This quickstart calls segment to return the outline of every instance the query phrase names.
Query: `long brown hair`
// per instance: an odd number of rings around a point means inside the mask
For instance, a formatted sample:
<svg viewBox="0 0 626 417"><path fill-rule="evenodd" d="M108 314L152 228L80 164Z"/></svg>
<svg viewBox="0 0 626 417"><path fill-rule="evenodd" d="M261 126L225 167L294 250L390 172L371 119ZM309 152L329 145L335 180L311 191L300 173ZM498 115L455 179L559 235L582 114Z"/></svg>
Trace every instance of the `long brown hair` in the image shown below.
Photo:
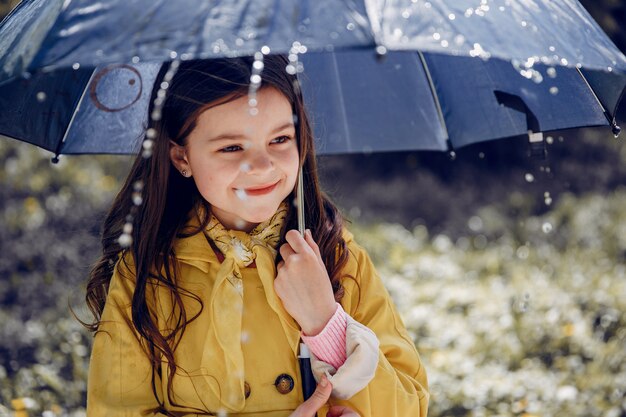
<svg viewBox="0 0 626 417"><path fill-rule="evenodd" d="M87 287L86 302L94 316L94 322L87 326L94 332L98 330L112 275L119 262L124 262L124 269L131 272L135 285L132 301L132 323L152 364L152 389L160 405L158 411L169 415L157 393L155 375L160 374L161 358L167 359L169 380L167 392L169 396L176 367L173 353L187 324L198 316L187 317L182 297L193 297L202 307L202 300L193 294L187 293L177 286L175 254L173 248L175 239L190 236L200 232L209 223L210 205L201 196L192 179L183 177L171 164L169 154L169 140L183 145L194 128L201 112L217 100L232 100L248 93L253 58L183 61L170 81L166 76L169 67L165 64L159 74L153 90L149 114L155 115L155 100L164 94L158 92L160 86L167 82L167 93L158 117L151 117L146 130L153 142L151 158L138 155L125 182L110 208L103 225L102 238L103 253L91 271ZM342 233L343 218L338 210L321 190L318 179L312 131L295 75L288 74L285 69L289 62L283 55L269 55L264 58L261 89L269 85L281 91L292 105L298 142L300 162L303 167L306 224L319 246L337 302L344 296L340 281L340 271L347 261L348 255ZM151 305L151 289L154 284L167 288L171 294L178 319L176 326L168 334L159 331ZM197 230L183 234L182 230L188 220L187 215L196 203L204 205L206 216ZM297 229L297 210L289 210L281 236L280 244L284 243L286 230ZM132 241L128 247L121 247L118 240L128 221L132 222ZM133 266L125 262L127 254L135 261ZM291 193L288 201L294 201L295 192Z"/></svg>

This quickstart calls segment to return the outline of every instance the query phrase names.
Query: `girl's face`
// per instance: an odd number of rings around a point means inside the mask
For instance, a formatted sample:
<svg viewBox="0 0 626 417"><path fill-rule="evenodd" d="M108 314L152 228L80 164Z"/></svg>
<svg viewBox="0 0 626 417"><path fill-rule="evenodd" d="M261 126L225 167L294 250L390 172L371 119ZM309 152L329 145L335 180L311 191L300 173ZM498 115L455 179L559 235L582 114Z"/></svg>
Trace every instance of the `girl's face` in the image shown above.
<svg viewBox="0 0 626 417"><path fill-rule="evenodd" d="M212 205L212 212L226 228L249 231L258 224L270 218L276 211L281 203L294 189L297 179L299 164L296 135L290 102L280 91L272 87L264 87L257 91L258 114L251 115L247 95L210 108L201 113L194 129L188 137L187 144L182 147L171 142L170 156L175 166L181 171L185 169L190 172L200 193Z"/></svg>

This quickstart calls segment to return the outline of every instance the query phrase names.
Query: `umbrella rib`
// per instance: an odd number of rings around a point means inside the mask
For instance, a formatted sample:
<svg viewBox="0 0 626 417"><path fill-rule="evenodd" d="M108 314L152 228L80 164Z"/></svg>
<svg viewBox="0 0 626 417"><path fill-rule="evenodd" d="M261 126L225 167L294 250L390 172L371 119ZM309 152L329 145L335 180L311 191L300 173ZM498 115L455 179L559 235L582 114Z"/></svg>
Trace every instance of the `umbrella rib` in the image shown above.
<svg viewBox="0 0 626 417"><path fill-rule="evenodd" d="M445 136L447 143L450 139L446 123L441 106L441 105L432 77L424 56L421 51L417 51L421 63L424 69L429 85L432 95L434 99L437 111Z"/></svg>
<svg viewBox="0 0 626 417"><path fill-rule="evenodd" d="M611 126L615 126L615 119L604 106L586 78L578 67L577 66L575 67L580 77L581 77L601 108L607 120Z"/></svg>
<svg viewBox="0 0 626 417"><path fill-rule="evenodd" d="M75 108L71 118L66 128L62 139L59 143L55 152L55 156L59 157L61 148L65 142L69 133L71 127L77 115L86 94L96 73L96 70L94 69L87 83Z"/></svg>
<svg viewBox="0 0 626 417"><path fill-rule="evenodd" d="M336 79L339 84L337 90L340 103L340 108L342 115L346 140L347 144L347 149L349 152L352 151L352 147L351 142L350 133L348 125L347 117L342 89L340 87L340 76L336 59L336 56L333 52L332 56L333 68L336 75Z"/></svg>

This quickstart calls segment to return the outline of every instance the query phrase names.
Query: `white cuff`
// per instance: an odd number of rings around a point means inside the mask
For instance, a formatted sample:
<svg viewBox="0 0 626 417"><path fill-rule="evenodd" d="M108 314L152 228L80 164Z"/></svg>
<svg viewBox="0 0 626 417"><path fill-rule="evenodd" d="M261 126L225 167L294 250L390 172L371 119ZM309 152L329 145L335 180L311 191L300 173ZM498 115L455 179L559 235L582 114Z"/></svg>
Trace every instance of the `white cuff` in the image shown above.
<svg viewBox="0 0 626 417"><path fill-rule="evenodd" d="M338 399L348 399L366 387L375 375L379 357L379 342L376 335L371 329L352 318L349 314L346 314L347 323L346 332L346 352L347 358L344 364L337 369L331 365L320 360L311 352L311 366L314 377L318 383L325 373L333 388L331 396Z"/></svg>

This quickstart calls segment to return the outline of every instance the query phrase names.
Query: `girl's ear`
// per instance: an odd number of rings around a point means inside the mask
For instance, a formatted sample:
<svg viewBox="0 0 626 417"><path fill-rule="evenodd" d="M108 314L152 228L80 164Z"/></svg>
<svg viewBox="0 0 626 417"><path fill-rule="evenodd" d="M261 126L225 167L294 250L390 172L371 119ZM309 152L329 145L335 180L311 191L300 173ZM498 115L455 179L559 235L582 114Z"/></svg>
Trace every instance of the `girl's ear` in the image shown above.
<svg viewBox="0 0 626 417"><path fill-rule="evenodd" d="M175 143L174 141L170 140L169 149L169 153L170 159L178 171L187 173L191 176L191 170L188 161L186 157L186 152L184 147ZM186 176L188 175L182 174Z"/></svg>

